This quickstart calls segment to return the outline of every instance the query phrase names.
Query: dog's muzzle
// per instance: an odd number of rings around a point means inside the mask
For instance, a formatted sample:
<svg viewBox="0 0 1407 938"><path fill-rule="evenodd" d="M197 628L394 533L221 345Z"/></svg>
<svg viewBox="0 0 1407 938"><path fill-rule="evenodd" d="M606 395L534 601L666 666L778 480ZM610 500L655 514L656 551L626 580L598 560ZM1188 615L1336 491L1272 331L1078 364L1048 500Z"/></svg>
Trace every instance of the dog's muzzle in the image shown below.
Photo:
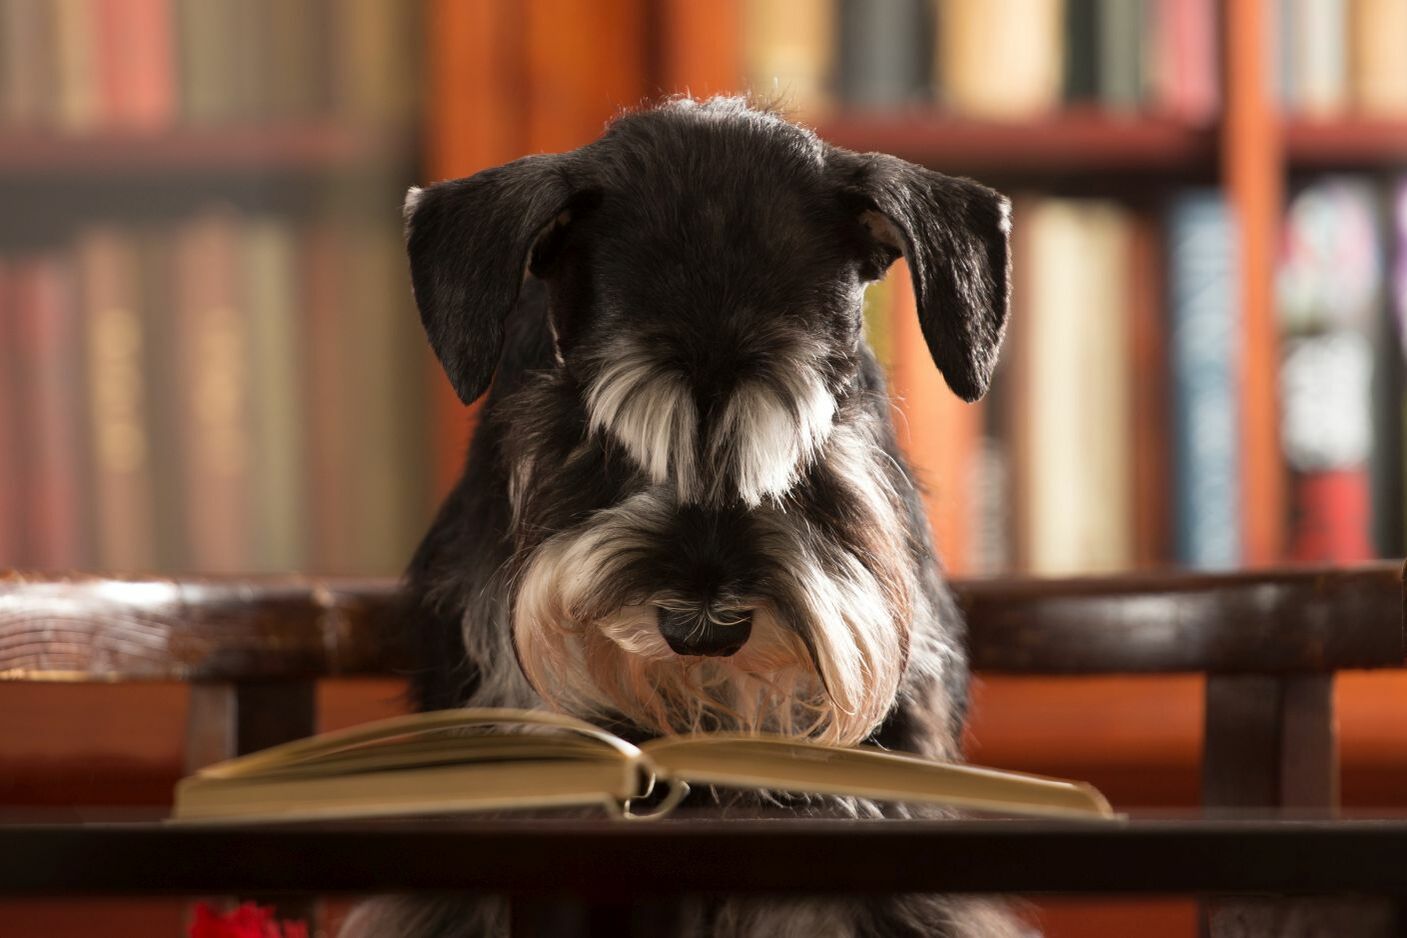
<svg viewBox="0 0 1407 938"><path fill-rule="evenodd" d="M682 656L728 657L740 651L750 636L752 627L752 612L744 610L731 610L724 616L712 615L707 606L696 609L675 609L660 607L656 611L659 630L672 652Z"/></svg>

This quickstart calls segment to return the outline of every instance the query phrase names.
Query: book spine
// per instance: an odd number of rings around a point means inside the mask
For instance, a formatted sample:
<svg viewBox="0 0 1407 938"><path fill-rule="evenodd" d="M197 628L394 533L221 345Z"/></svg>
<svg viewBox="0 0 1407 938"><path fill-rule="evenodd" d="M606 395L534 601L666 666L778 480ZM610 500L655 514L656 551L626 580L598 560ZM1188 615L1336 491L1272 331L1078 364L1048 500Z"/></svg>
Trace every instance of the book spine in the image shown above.
<svg viewBox="0 0 1407 938"><path fill-rule="evenodd" d="M50 99L53 88L53 8L42 0L0 0L0 71L4 71L3 96L0 100L0 123L17 127L32 127L46 120L52 111Z"/></svg>
<svg viewBox="0 0 1407 938"><path fill-rule="evenodd" d="M152 519L158 568L165 571L183 570L191 559L185 528L185 517L183 461L184 445L181 409L186 397L182 375L180 323L176 306L176 252L177 232L168 224L152 224L132 233L136 245L145 363L143 378L147 392L144 416L152 453L151 470L154 499Z"/></svg>
<svg viewBox="0 0 1407 938"><path fill-rule="evenodd" d="M742 0L718 0L702 5L693 0L662 0L661 23L664 51L661 63L663 84L666 89L688 92L699 98L718 94L734 94L742 90L745 81L741 45ZM926 36L918 40L926 43Z"/></svg>
<svg viewBox="0 0 1407 938"><path fill-rule="evenodd" d="M101 117L100 78L97 72L99 33L96 21L94 0L52 0L55 44L56 119L61 128L72 133L92 130Z"/></svg>
<svg viewBox="0 0 1407 938"><path fill-rule="evenodd" d="M1239 564L1242 553L1239 505L1239 347L1235 309L1238 273L1231 217L1220 193L1196 190L1179 195L1169 211L1168 250L1171 372L1177 561L1197 568L1229 568Z"/></svg>
<svg viewBox="0 0 1407 938"><path fill-rule="evenodd" d="M1348 77L1346 52L1348 8L1345 0L1296 0L1294 7L1294 69L1297 75L1294 108L1305 114L1321 116L1342 112L1348 100Z"/></svg>
<svg viewBox="0 0 1407 938"><path fill-rule="evenodd" d="M1296 47L1298 42L1297 0L1276 0L1274 11L1274 61L1275 72L1273 90L1283 112L1292 113L1297 110L1300 91L1297 71L1298 51Z"/></svg>
<svg viewBox="0 0 1407 938"><path fill-rule="evenodd" d="M332 86L331 34L331 13L327 0L303 0L294 4L278 0L262 0L263 28L261 35L268 47L267 104L269 117L286 120L306 119L329 112Z"/></svg>
<svg viewBox="0 0 1407 938"><path fill-rule="evenodd" d="M1298 561L1340 563L1364 560L1373 556L1369 510L1372 462L1378 454L1373 415L1376 346L1382 346L1383 313L1378 214L1375 194L1367 184L1327 177L1296 194L1286 214L1277 303L1284 334L1280 367L1282 444L1292 476L1291 556Z"/></svg>
<svg viewBox="0 0 1407 938"><path fill-rule="evenodd" d="M15 265L16 348L21 365L19 382L27 391L29 404L23 410L23 474L27 508L25 539L28 565L41 570L66 570L91 564L90 542L85 521L89 516L83 470L86 460L82 438L84 421L82 369L79 351L83 347L71 268L61 255L37 255L19 259Z"/></svg>
<svg viewBox="0 0 1407 938"><path fill-rule="evenodd" d="M750 90L764 102L776 102L788 111L812 119L828 112L832 105L836 12L831 3L817 3L810 0L743 0L744 66Z"/></svg>
<svg viewBox="0 0 1407 938"><path fill-rule="evenodd" d="M355 445L355 471L350 473L349 487L354 533L351 573L394 574L410 555L429 520L423 506L428 469L423 463L424 426L407 416L423 412L419 366L423 337L403 281L397 248L401 239L398 230L366 227L351 233L347 271L347 318L341 323L350 340L344 364L352 381L344 385L339 410L351 424L345 435Z"/></svg>
<svg viewBox="0 0 1407 938"><path fill-rule="evenodd" d="M406 123L414 119L418 78L414 53L414 18L411 7L375 0L342 0L333 22L333 44L334 104L340 115L347 119L375 126L396 122ZM608 11L599 11L604 18Z"/></svg>
<svg viewBox="0 0 1407 938"><path fill-rule="evenodd" d="M251 474L255 512L252 550L255 570L286 571L302 569L307 561L304 543L307 520L300 484L304 477L303 441L305 429L300 410L298 369L303 353L297 330L295 242L291 227L276 218L264 217L251 220L244 233L244 281L248 286L253 429Z"/></svg>
<svg viewBox="0 0 1407 938"><path fill-rule="evenodd" d="M919 484L938 552L948 570L961 573L968 568L970 545L970 485L981 424L981 408L961 401L947 388L930 355L919 324L908 268L902 260L894 264L887 276L892 304L890 352L895 421L899 443Z"/></svg>
<svg viewBox="0 0 1407 938"><path fill-rule="evenodd" d="M1065 68L1063 98L1069 104L1093 104L1099 100L1101 80L1100 71L1100 0L1066 0L1064 18Z"/></svg>
<svg viewBox="0 0 1407 938"><path fill-rule="evenodd" d="M19 436L19 416L20 386L18 382L17 315L11 272L6 265L0 263L0 570L22 566L24 560L23 537L23 503L19 460L23 451Z"/></svg>
<svg viewBox="0 0 1407 938"><path fill-rule="evenodd" d="M83 318L87 375L89 430L93 463L93 501L96 525L95 555L100 568L111 571L146 571L155 565L154 496L151 471L152 454L146 422L146 355L137 287L138 273L136 252L130 247L130 232L95 227L81 234L77 247L77 263Z"/></svg>
<svg viewBox="0 0 1407 938"><path fill-rule="evenodd" d="M1114 111L1131 111L1141 108L1145 99L1145 71L1149 38L1147 24L1150 19L1148 7L1151 0L1098 0L1099 99L1104 108Z"/></svg>
<svg viewBox="0 0 1407 938"><path fill-rule="evenodd" d="M1167 353L1169 329L1164 309L1166 296L1165 235L1160 220L1151 213L1138 213L1131 228L1128 304L1132 345L1132 423L1135 553L1135 563L1142 568L1166 566L1174 556L1168 495L1172 491L1168 421L1169 378Z"/></svg>
<svg viewBox="0 0 1407 938"><path fill-rule="evenodd" d="M93 19L90 25L93 40L92 65L96 99L96 122L106 126L121 126L127 110L128 87L124 27L131 17L125 0L90 0L88 15Z"/></svg>
<svg viewBox="0 0 1407 938"><path fill-rule="evenodd" d="M1060 0L951 0L942 7L937 65L945 102L956 112L978 117L1014 119L1050 111L1058 105L1063 85L1064 59L1063 8Z"/></svg>
<svg viewBox="0 0 1407 938"><path fill-rule="evenodd" d="M1220 93L1218 75L1218 27L1213 0L1183 0L1176 5L1174 22L1172 66L1172 112L1178 118L1191 124L1202 125L1210 123L1220 109Z"/></svg>
<svg viewBox="0 0 1407 938"><path fill-rule="evenodd" d="M1393 442L1394 461L1386 464L1381 480L1380 508L1374 514L1380 529L1378 548L1382 556L1398 556L1407 551L1407 178L1399 178L1392 188L1389 207L1391 253L1388 307L1390 319L1384 330L1396 340L1391 343L1391 379L1381 393L1382 438Z"/></svg>
<svg viewBox="0 0 1407 938"><path fill-rule="evenodd" d="M126 126L134 130L153 131L170 126L177 118L178 106L176 98L177 81L173 29L174 21L173 0L127 0L127 19L122 25L122 32L127 89L126 108L122 116Z"/></svg>
<svg viewBox="0 0 1407 938"><path fill-rule="evenodd" d="M185 223L178 235L176 269L178 376L185 395L178 405L180 434L184 443L182 493L190 570L203 573L234 573L246 571L251 559L251 454L249 408L249 342L247 314L239 286L239 218L224 210L215 210Z"/></svg>
<svg viewBox="0 0 1407 938"><path fill-rule="evenodd" d="M1407 0L1357 0L1352 6L1350 56L1353 67L1353 96L1356 107L1365 113L1388 116L1399 115L1407 110L1407 56L1403 56L1401 37L1407 35Z"/></svg>
<svg viewBox="0 0 1407 938"><path fill-rule="evenodd" d="M1366 337L1353 331L1340 329L1285 340L1281 368L1282 405L1286 458L1293 472L1290 556L1298 562L1343 563L1362 561L1373 557L1368 506L1370 486L1368 461L1373 447L1369 396L1373 354Z"/></svg>
<svg viewBox="0 0 1407 938"><path fill-rule="evenodd" d="M1374 556L1368 535L1370 528L1370 495L1369 474L1360 468L1345 470L1329 470L1302 474L1296 479L1293 498L1290 558L1297 563L1330 565L1362 562Z"/></svg>
<svg viewBox="0 0 1407 938"><path fill-rule="evenodd" d="M310 515L309 565L322 573L346 572L353 566L352 552L355 539L352 514L356 507L350 493L349 476L357 470L354 451L355 432L344 388L353 384L353 365L348 356L348 325L342 315L345 308L344 286L340 274L349 261L340 245L344 233L330 222L318 222L304 229L299 246L301 329L302 344L308 353L303 389L309 426L305 452L307 463L304 496Z"/></svg>
<svg viewBox="0 0 1407 938"><path fill-rule="evenodd" d="M862 108L896 108L923 103L928 99L932 67L930 38L933 34L931 6L923 0L841 0L839 7L839 95L846 105Z"/></svg>
<svg viewBox="0 0 1407 938"><path fill-rule="evenodd" d="M1027 437L1020 450L1028 457L1020 468L1024 513L1019 526L1024 543L1020 553L1031 573L1053 575L1126 569L1132 562L1132 446L1128 408L1130 339L1127 324L1127 223L1121 210L1109 203L1052 199L1036 204L1025 223L1030 227L1027 261L1031 286L1023 337L1024 397L1017 405L1026 415L1020 424Z"/></svg>
<svg viewBox="0 0 1407 938"><path fill-rule="evenodd" d="M184 122L195 125L218 123L231 117L228 99L228 74L232 67L225 13L232 5L196 0L173 0L177 4L176 15L180 73L181 113Z"/></svg>

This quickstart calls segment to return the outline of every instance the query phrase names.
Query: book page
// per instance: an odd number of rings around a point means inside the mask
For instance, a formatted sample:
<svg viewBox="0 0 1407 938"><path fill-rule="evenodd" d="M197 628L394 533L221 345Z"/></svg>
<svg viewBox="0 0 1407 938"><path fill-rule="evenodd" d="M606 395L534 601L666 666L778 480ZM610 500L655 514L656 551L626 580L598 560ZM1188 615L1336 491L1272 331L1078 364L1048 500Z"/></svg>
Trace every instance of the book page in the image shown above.
<svg viewBox="0 0 1407 938"><path fill-rule="evenodd" d="M915 757L867 747L844 749L777 737L715 735L656 739L641 748L660 774L691 783L870 798L874 800L941 804L993 813L1072 818L1113 818L1113 813L1103 795L1087 784L963 765L937 763Z"/></svg>

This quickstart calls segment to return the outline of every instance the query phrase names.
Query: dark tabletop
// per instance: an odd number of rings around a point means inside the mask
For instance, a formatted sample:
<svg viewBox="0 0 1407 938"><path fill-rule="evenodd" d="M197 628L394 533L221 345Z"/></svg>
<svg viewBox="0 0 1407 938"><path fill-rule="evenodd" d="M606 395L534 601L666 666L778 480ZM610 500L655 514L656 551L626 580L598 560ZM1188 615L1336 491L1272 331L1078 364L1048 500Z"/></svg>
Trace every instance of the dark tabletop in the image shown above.
<svg viewBox="0 0 1407 938"><path fill-rule="evenodd" d="M693 892L885 892L902 891L1117 894L1270 893L1364 893L1407 897L1407 820L1139 819L1106 824L1001 820L928 821L738 820L672 820L645 822L510 820L452 820L244 826L167 825L158 821L82 822L33 819L0 823L0 895L339 892L473 890L626 898Z"/></svg>

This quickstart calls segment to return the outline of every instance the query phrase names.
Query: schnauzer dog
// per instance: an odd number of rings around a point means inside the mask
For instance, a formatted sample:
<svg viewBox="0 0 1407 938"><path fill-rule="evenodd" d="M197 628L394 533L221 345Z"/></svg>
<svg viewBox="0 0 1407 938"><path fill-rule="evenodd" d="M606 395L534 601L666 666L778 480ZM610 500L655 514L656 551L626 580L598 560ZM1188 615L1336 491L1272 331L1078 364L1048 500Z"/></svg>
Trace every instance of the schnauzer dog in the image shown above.
<svg viewBox="0 0 1407 938"><path fill-rule="evenodd" d="M962 623L943 585L914 478L896 444L883 375L862 334L862 293L901 255L907 259L925 344L952 391L971 402L988 387L1007 319L1009 203L983 186L880 154L849 152L741 99L677 100L617 118L599 140L569 153L535 156L409 193L404 212L413 290L429 341L463 402L488 394L464 472L411 563L407 578L421 660L415 688L420 706L547 706L638 737L707 730L768 731L845 744L871 742L936 758L956 758L967 690ZM955 900L910 898L884 901L739 902L682 912L678 933L694 935L1007 935L1015 925L999 907ZM383 934L479 935L504 927L501 910L400 907L401 923ZM810 800L798 812L894 813L882 806Z"/></svg>

